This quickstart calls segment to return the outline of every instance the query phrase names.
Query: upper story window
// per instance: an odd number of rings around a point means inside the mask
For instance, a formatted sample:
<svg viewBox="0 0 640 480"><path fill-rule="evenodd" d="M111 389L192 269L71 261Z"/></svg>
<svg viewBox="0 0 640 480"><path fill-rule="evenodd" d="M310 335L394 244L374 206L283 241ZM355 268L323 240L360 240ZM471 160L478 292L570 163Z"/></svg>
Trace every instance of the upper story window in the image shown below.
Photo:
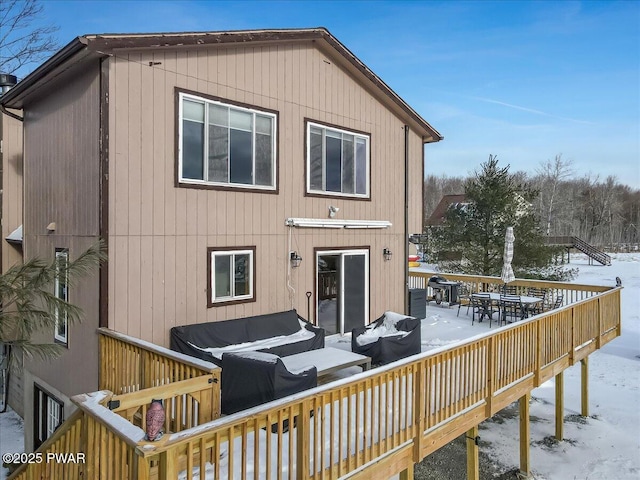
<svg viewBox="0 0 640 480"><path fill-rule="evenodd" d="M252 301L256 298L254 294L255 272L255 247L243 247L239 248L208 249L210 278L209 285L209 306L216 306L223 303Z"/></svg>
<svg viewBox="0 0 640 480"><path fill-rule="evenodd" d="M349 131L308 121L306 125L307 144L307 193L366 198L370 196L369 176L370 166L370 135Z"/></svg>
<svg viewBox="0 0 640 480"><path fill-rule="evenodd" d="M56 275L54 281L54 296L63 301L68 303L69 299L68 282L69 252L67 249L56 249L55 256ZM66 344L68 343L68 319L66 310L62 309L56 308L55 313L56 322L54 336L55 341Z"/></svg>
<svg viewBox="0 0 640 480"><path fill-rule="evenodd" d="M222 101L207 99L195 95L179 92L179 183L186 184L271 190L276 190L276 123L277 117L275 113L223 103Z"/></svg>

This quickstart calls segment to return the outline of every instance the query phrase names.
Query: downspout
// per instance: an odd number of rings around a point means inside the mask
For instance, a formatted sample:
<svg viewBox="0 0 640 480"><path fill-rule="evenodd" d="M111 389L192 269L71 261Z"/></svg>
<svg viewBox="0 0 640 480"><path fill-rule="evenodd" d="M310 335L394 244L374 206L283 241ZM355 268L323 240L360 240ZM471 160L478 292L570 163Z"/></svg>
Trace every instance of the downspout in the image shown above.
<svg viewBox="0 0 640 480"><path fill-rule="evenodd" d="M99 237L104 243L105 252L109 256L109 64L108 57L100 59L99 66L100 89L99 96L100 107L99 114L99 161L100 165L99 194ZM109 264L108 260L100 265L99 274L99 298L98 327L109 327L108 318L108 307L109 297L108 292Z"/></svg>
<svg viewBox="0 0 640 480"><path fill-rule="evenodd" d="M409 248L409 234L408 230L409 226L409 194L408 190L409 174L408 170L409 164L409 129L408 125L404 125L404 171L405 175L404 184L404 254L403 258L404 266L404 311L405 315L409 315L409 290L408 285L409 279L408 272L409 266L408 262Z"/></svg>

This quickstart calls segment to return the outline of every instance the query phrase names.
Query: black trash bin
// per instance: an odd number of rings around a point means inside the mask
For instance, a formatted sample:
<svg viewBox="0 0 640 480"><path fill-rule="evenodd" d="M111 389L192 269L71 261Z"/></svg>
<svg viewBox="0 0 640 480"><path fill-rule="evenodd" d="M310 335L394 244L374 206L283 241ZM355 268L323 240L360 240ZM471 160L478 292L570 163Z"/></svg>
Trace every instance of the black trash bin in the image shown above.
<svg viewBox="0 0 640 480"><path fill-rule="evenodd" d="M416 318L421 319L426 318L426 301L427 289L417 289L409 289L409 315Z"/></svg>

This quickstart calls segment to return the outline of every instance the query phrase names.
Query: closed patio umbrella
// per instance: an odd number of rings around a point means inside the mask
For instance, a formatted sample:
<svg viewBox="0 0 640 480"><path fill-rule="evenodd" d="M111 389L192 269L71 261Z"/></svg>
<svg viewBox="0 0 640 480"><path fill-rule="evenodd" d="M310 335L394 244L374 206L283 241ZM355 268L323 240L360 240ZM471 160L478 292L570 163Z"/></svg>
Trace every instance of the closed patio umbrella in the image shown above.
<svg viewBox="0 0 640 480"><path fill-rule="evenodd" d="M511 263L513 259L513 255L515 236L514 237L513 227L507 227L505 238L504 254L503 259L503 266L502 270L501 277L505 284L505 287L510 282L515 280L515 277Z"/></svg>

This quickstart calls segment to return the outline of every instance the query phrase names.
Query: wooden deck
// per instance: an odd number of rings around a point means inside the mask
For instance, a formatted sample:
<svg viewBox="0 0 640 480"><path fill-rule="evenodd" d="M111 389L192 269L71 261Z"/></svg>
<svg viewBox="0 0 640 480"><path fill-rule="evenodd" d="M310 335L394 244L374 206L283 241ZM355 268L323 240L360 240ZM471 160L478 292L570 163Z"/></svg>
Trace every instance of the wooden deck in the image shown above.
<svg viewBox="0 0 640 480"><path fill-rule="evenodd" d="M518 399L523 417L521 435L528 435L528 402L530 391L580 360L585 366L588 355L620 334L620 288L598 287L549 282L515 281L523 289L530 285L564 293L570 304L455 345L422 354L233 415L219 417L219 368L107 330L101 330L101 392L73 397L78 409L38 451L43 452L86 452L86 463L63 466L49 463L25 465L9 478L182 479L321 479L325 478L386 479L400 472L402 478L412 478L414 464L463 433L476 431L478 424ZM143 441L145 410L152 398L164 398L167 412L166 433L159 442ZM450 279L478 284L484 290L500 288L499 278L446 275ZM521 469L528 469L528 437L521 441ZM431 274L410 274L411 287L419 287ZM474 475L474 442L468 442L470 476Z"/></svg>

